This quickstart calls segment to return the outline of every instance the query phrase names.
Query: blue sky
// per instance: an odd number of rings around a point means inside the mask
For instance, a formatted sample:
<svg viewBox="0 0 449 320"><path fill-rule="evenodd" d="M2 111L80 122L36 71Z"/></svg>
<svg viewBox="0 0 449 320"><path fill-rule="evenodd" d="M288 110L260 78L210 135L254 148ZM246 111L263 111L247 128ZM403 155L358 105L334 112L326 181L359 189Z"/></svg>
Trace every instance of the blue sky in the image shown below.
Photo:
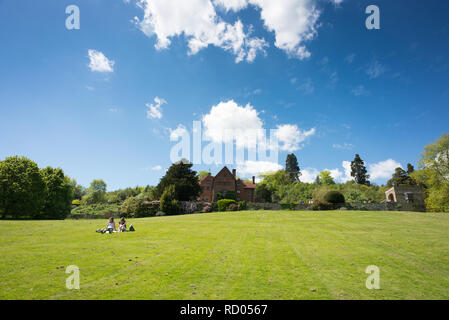
<svg viewBox="0 0 449 320"><path fill-rule="evenodd" d="M208 0L172 1L170 11L152 4L159 1L143 0L138 7L135 0L45 0L0 0L0 159L16 154L27 156L43 167L49 165L63 168L66 173L84 185L97 178L105 179L110 190L135 185L156 185L170 163L170 150L177 143L170 140L170 135L179 127L191 132L193 122L218 116L227 110L233 110L237 120L245 117L266 129L284 128L283 147L279 154L279 165L283 165L288 152L296 153L307 182L319 171L329 168L340 182L347 178L343 164L360 153L378 184L383 183L398 164L416 163L424 146L448 130L449 102L449 4L445 1L368 1L286 0L278 1L280 16L273 16L275 9L267 0L236 0L222 4ZM381 30L367 30L365 8L373 3L380 8ZM69 4L80 8L80 30L68 30L65 24ZM276 168L275 164L252 164L239 166L241 176L250 176L265 168ZM196 170L210 170L215 173L222 165L195 165ZM149 105L157 106L156 97L162 102L158 113L148 116ZM201 21L202 11L215 14L215 21ZM296 16L282 4L299 8ZM213 30L221 30L219 23L227 31L217 35ZM306 22L298 24L301 17L307 17ZM97 58L91 62L89 50ZM244 35L238 33L238 20ZM188 15L192 9L199 15ZM184 9L180 3L190 4ZM213 106L220 106L212 113Z"/></svg>

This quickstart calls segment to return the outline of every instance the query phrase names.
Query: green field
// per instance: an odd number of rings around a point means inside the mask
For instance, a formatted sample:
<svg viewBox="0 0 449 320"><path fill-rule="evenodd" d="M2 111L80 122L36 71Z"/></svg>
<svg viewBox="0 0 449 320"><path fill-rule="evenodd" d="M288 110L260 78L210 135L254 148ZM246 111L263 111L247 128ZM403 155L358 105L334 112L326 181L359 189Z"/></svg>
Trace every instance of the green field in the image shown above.
<svg viewBox="0 0 449 320"><path fill-rule="evenodd" d="M390 212L356 212L248 211L246 212L200 214L130 220L137 232L106 235L95 233L96 228L104 227L106 220L31 221L0 221L0 299L449 299L449 214ZM365 268L373 264L380 268L381 290L368 290L365 286L366 277ZM81 290L68 290L65 286L67 275L64 268L76 264L80 269Z"/></svg>

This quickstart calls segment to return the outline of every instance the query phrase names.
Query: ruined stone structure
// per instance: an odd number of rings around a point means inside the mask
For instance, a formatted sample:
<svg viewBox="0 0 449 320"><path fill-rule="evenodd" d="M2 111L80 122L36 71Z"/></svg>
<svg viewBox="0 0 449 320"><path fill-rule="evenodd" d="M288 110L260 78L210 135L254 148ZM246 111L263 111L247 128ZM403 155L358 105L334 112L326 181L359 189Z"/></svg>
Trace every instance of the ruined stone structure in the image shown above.
<svg viewBox="0 0 449 320"><path fill-rule="evenodd" d="M202 191L200 198L201 201L212 202L216 200L218 194L225 195L229 191L236 192L237 201L241 201L254 202L256 185L255 184L255 176L252 177L252 183L250 182L244 181L236 177L236 169L233 169L232 174L226 166L214 177L210 175L204 177L199 181Z"/></svg>
<svg viewBox="0 0 449 320"><path fill-rule="evenodd" d="M394 186L385 192L386 196L386 203L396 203L408 208L412 211L426 211L425 205L424 198L421 188L419 186L405 185L401 185L397 186Z"/></svg>

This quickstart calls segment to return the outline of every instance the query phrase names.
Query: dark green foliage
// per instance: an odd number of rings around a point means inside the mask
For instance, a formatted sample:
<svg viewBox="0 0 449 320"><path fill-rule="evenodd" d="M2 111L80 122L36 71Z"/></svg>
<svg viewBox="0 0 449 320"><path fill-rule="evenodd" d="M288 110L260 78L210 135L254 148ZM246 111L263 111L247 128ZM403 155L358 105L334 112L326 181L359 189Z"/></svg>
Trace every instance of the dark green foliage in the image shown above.
<svg viewBox="0 0 449 320"><path fill-rule="evenodd" d="M177 163L172 164L156 188L156 197L161 197L165 189L169 186L173 185L175 189L175 199L179 201L188 201L197 199L201 191L201 187L199 186L198 179L196 172L191 169L193 165L185 161L181 161Z"/></svg>
<svg viewBox="0 0 449 320"><path fill-rule="evenodd" d="M16 218L36 218L40 215L44 202L45 186L37 164L29 159L24 157L12 156L0 162L0 213L3 218L7 217Z"/></svg>
<svg viewBox="0 0 449 320"><path fill-rule="evenodd" d="M367 174L367 170L363 161L358 154L356 154L354 159L351 163L351 176L354 177L355 182L358 184L366 185L370 185L370 183L368 180L370 176Z"/></svg>
<svg viewBox="0 0 449 320"><path fill-rule="evenodd" d="M282 209L285 210L295 210L296 208L296 204L282 203L280 204Z"/></svg>
<svg viewBox="0 0 449 320"><path fill-rule="evenodd" d="M59 168L57 169L48 167L40 171L45 185L44 203L42 213L39 217L46 219L65 219L70 214L73 195L73 189L69 179L64 174L63 170Z"/></svg>
<svg viewBox="0 0 449 320"><path fill-rule="evenodd" d="M409 163L407 165L407 173L408 175L412 174L415 170L413 165Z"/></svg>
<svg viewBox="0 0 449 320"><path fill-rule="evenodd" d="M241 201L239 202L238 203L238 209L241 210L247 210L247 202L245 201Z"/></svg>
<svg viewBox="0 0 449 320"><path fill-rule="evenodd" d="M395 172L390 180L387 182L387 186L392 187L392 186L409 185L415 185L417 184L415 180L411 177L410 177L408 172L399 167L395 169Z"/></svg>
<svg viewBox="0 0 449 320"><path fill-rule="evenodd" d="M218 207L218 211L226 211L228 206L231 204L236 204L238 203L234 200L230 199L222 199L217 202Z"/></svg>
<svg viewBox="0 0 449 320"><path fill-rule="evenodd" d="M297 157L292 153L293 154L288 154L286 160L286 165L285 170L288 174L290 178L293 182L299 182L299 181L301 174L297 159Z"/></svg>
<svg viewBox="0 0 449 320"><path fill-rule="evenodd" d="M179 214L180 212L179 204L177 198L176 200L176 195L175 186L171 185L166 188L161 197L160 202L160 210L165 213L169 215L172 214Z"/></svg>
<svg viewBox="0 0 449 320"><path fill-rule="evenodd" d="M345 198L342 193L341 193L337 191L331 191L327 193L326 193L324 197L324 201L327 202L334 204L344 204L345 202Z"/></svg>
<svg viewBox="0 0 449 320"><path fill-rule="evenodd" d="M226 191L224 198L225 199L237 200L237 195L235 191Z"/></svg>
<svg viewBox="0 0 449 320"><path fill-rule="evenodd" d="M316 200L318 201L313 202L315 203L311 206L311 209L315 211L330 210L334 210L334 204L328 202Z"/></svg>
<svg viewBox="0 0 449 320"><path fill-rule="evenodd" d="M264 183L259 183L256 185L255 196L256 200L259 201L267 202L271 202L272 198L272 192L270 188Z"/></svg>
<svg viewBox="0 0 449 320"><path fill-rule="evenodd" d="M160 206L160 201L147 201L142 198L132 197L128 197L123 203L120 210L122 216L131 218L150 217L155 216L159 210Z"/></svg>

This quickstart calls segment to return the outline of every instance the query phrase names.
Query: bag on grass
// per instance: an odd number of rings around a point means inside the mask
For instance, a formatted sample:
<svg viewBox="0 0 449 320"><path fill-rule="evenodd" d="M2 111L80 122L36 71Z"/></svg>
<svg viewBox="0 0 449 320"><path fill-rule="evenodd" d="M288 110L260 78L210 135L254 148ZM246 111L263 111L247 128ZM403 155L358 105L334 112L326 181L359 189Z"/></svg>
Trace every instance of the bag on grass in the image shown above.
<svg viewBox="0 0 449 320"><path fill-rule="evenodd" d="M132 226L134 225L130 225L129 230L131 232L135 231L134 227Z"/></svg>

